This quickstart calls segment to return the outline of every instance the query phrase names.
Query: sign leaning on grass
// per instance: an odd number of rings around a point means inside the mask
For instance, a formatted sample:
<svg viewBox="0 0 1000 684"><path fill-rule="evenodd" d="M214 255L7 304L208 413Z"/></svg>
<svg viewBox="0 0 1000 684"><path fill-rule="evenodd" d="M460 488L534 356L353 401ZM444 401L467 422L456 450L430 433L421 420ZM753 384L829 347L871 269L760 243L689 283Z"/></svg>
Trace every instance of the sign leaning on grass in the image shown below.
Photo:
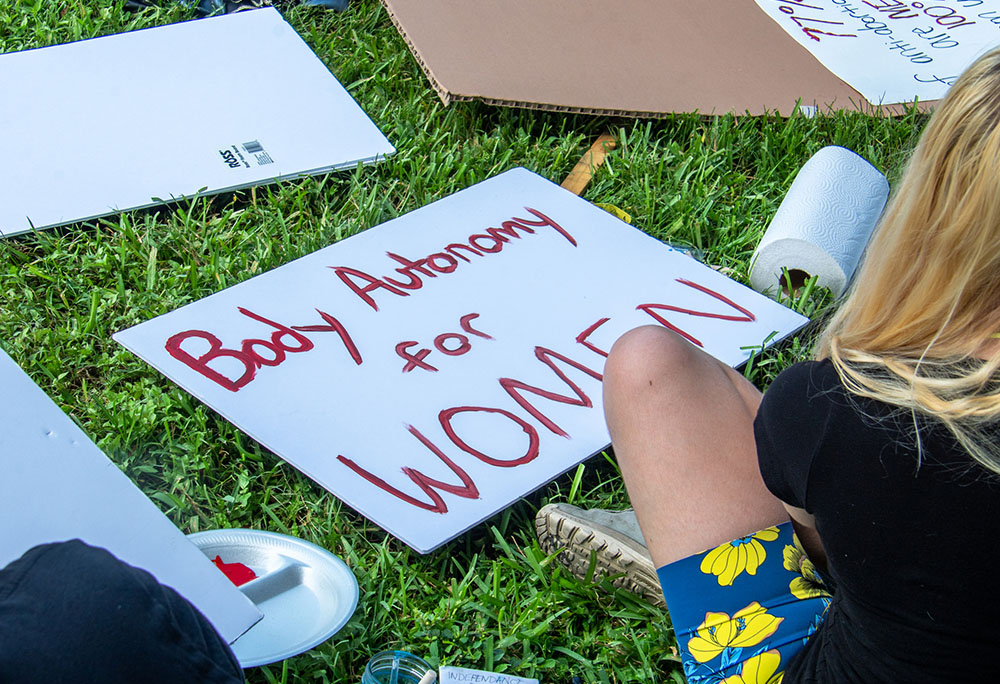
<svg viewBox="0 0 1000 684"><path fill-rule="evenodd" d="M114 335L116 339L277 454L421 553L432 550L609 445L602 411L601 382L604 359L616 337L644 323L670 327L725 362L736 366L767 339L780 339L801 326L806 319L672 249L535 174L516 169L204 299Z"/></svg>
<svg viewBox="0 0 1000 684"><path fill-rule="evenodd" d="M756 0L757 4L801 45L811 52L829 70L860 92L874 105L941 99L967 65L990 48L1000 45L1000 0Z"/></svg>

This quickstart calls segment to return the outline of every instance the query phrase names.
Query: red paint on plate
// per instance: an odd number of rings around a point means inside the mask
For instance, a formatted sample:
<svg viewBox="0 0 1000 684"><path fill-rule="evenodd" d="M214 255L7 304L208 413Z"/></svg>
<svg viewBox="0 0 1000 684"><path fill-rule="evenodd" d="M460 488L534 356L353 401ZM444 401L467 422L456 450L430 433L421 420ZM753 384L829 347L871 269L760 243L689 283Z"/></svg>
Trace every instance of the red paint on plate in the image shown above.
<svg viewBox="0 0 1000 684"><path fill-rule="evenodd" d="M213 561L217 567L221 570L234 585L240 586L254 579L257 577L253 570L244 564L236 562L232 563L226 563L222 561L220 556L217 555Z"/></svg>

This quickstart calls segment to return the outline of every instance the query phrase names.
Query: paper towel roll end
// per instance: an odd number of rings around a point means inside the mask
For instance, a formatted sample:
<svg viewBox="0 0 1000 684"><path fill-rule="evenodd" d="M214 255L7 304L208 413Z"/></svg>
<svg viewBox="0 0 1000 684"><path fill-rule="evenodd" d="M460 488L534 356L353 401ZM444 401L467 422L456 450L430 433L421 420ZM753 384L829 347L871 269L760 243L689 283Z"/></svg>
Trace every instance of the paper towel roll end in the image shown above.
<svg viewBox="0 0 1000 684"><path fill-rule="evenodd" d="M801 239L784 238L759 246L753 257L749 276L751 287L760 292L773 295L787 289L788 284L784 278L785 271L796 271L796 280L804 281L816 275L818 286L829 288L835 297L840 295L848 284L849 276L831 255L813 243ZM796 283L792 282L792 288L795 289Z"/></svg>
<svg viewBox="0 0 1000 684"><path fill-rule="evenodd" d="M829 146L821 149L803 165L778 209L754 254L750 274L751 286L762 292L776 292L782 290L782 269L800 272L808 277L817 276L818 286L829 288L836 297L844 291L852 277L886 202L889 188L885 177L867 161L845 147Z"/></svg>

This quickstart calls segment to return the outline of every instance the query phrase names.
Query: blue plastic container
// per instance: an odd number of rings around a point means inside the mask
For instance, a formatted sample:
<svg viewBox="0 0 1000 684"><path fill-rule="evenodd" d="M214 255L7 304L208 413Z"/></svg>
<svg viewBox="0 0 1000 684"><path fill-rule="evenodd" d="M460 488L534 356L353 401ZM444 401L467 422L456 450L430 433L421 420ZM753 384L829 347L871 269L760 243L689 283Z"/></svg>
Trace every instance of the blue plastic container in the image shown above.
<svg viewBox="0 0 1000 684"><path fill-rule="evenodd" d="M367 664L360 684L418 684L427 672L435 669L424 660L412 654L402 651L383 651L374 655Z"/></svg>

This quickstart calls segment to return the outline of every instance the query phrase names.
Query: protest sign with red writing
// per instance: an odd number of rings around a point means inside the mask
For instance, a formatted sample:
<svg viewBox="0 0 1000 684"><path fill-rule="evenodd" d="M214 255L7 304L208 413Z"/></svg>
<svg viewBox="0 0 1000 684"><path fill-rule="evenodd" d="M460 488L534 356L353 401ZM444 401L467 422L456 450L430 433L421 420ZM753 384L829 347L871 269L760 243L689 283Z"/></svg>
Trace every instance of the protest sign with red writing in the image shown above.
<svg viewBox="0 0 1000 684"><path fill-rule="evenodd" d="M602 413L601 383L604 360L615 339L627 330L644 324L665 325L728 364L738 365L766 341L780 339L801 326L806 319L701 264L535 174L515 169L221 292L117 334L114 338L351 506L420 552L429 552L606 447L609 440Z"/></svg>

